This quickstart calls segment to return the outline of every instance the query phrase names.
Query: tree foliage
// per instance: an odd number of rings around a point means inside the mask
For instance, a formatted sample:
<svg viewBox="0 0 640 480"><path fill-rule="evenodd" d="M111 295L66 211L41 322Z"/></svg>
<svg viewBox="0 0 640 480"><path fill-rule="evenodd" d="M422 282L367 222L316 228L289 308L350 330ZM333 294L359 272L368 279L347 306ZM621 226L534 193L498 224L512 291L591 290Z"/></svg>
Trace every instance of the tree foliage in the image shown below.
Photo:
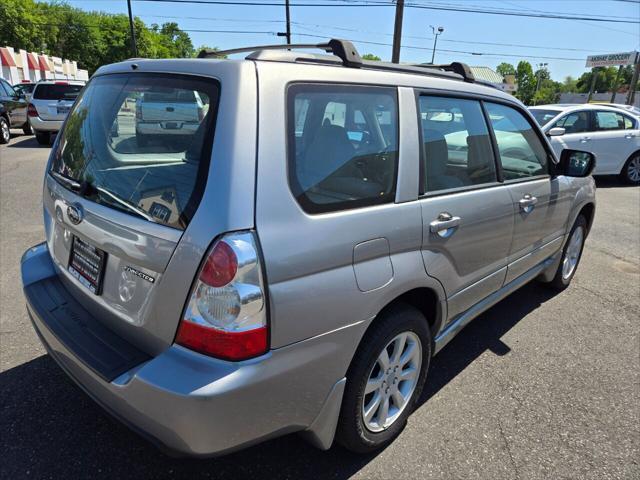
<svg viewBox="0 0 640 480"><path fill-rule="evenodd" d="M536 87L536 79L531 64L527 61L520 61L517 66L516 71L517 92L516 95L522 102L528 105L532 102Z"/></svg>
<svg viewBox="0 0 640 480"><path fill-rule="evenodd" d="M381 58L373 54L369 53L362 55L362 59L364 60L377 61L381 61Z"/></svg>
<svg viewBox="0 0 640 480"><path fill-rule="evenodd" d="M503 62L497 66L496 71L499 74L504 77L504 76L509 75L515 75L516 71L515 67L511 64L509 63Z"/></svg>
<svg viewBox="0 0 640 480"><path fill-rule="evenodd" d="M81 68L87 68L91 75L99 66L124 60L133 56L131 49L128 17L123 14L108 14L103 12L82 10L57 1L43 3L32 0L0 0L0 45L8 45L18 49L41 52L58 57L76 60ZM193 57L196 52L188 34L179 28L175 22L148 26L138 18L134 18L134 26L137 42L138 56L150 58L170 58Z"/></svg>

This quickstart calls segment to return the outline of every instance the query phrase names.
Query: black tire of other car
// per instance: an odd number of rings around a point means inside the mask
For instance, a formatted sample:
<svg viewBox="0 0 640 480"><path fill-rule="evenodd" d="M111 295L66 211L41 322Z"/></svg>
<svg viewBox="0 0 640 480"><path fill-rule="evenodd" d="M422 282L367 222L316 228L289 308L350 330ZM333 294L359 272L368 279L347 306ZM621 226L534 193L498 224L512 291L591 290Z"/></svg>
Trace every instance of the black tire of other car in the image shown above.
<svg viewBox="0 0 640 480"><path fill-rule="evenodd" d="M406 424L407 418L415 408L424 386L432 354L432 340L427 321L422 313L414 307L404 304L398 304L383 312L366 333L347 372L347 378L336 435L337 442L350 451L361 453L368 453L384 447L400 434ZM365 395L365 388L382 352L396 336L403 333L414 334L419 340L421 355L421 363L414 389L400 415L389 425L380 431L371 431L365 424L363 409L366 395L377 395L372 392ZM384 378L385 372L380 370L380 375Z"/></svg>
<svg viewBox="0 0 640 480"><path fill-rule="evenodd" d="M10 138L10 130L9 121L3 116L1 117L0 118L0 144L5 144L9 142Z"/></svg>
<svg viewBox="0 0 640 480"><path fill-rule="evenodd" d="M553 279L546 285L558 290L563 290L568 287L576 273L582 254L587 234L588 223L586 219L583 215L579 215L576 220L569 234L568 238L562 251L562 255L560 263ZM571 262L573 265L570 271L565 269L565 262ZM581 234L581 239L577 245L576 242Z"/></svg>
<svg viewBox="0 0 640 480"><path fill-rule="evenodd" d="M33 131L28 121L26 121L22 128L25 135L33 135Z"/></svg>
<svg viewBox="0 0 640 480"><path fill-rule="evenodd" d="M50 144L51 136L50 132L45 132L35 131L35 136L38 143L39 144L45 146L49 146Z"/></svg>
<svg viewBox="0 0 640 480"><path fill-rule="evenodd" d="M630 158L626 161L624 166L620 174L621 179L626 183L632 185L640 185L640 151L639 151L632 154Z"/></svg>

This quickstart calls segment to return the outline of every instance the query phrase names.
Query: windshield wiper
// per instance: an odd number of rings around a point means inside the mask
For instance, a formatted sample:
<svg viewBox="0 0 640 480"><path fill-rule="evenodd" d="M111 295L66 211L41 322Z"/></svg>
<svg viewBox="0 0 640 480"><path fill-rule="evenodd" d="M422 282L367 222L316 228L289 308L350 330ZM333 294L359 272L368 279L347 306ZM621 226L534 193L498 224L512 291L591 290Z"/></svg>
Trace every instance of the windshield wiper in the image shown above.
<svg viewBox="0 0 640 480"><path fill-rule="evenodd" d="M152 222L157 223L154 218L143 210L129 203L103 188L95 186L86 181L82 183L81 188L78 193L85 197L90 194L92 189L99 193L108 197L113 202L127 210L134 213L147 220Z"/></svg>
<svg viewBox="0 0 640 480"><path fill-rule="evenodd" d="M50 170L51 175L61 182L66 186L72 190L77 192L82 188L82 184L75 180L65 176L53 170Z"/></svg>

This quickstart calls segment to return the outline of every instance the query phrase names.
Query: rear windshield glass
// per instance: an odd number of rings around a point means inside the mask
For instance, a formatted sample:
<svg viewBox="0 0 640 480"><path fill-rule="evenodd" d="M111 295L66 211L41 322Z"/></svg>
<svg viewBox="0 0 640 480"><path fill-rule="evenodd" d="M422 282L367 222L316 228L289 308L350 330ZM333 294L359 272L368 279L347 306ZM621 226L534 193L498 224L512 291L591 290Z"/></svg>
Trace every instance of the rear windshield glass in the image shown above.
<svg viewBox="0 0 640 480"><path fill-rule="evenodd" d="M193 215L202 195L211 151L213 125L219 90L216 82L187 76L152 74L115 74L96 77L87 86L77 101L68 118L52 162L52 173L56 179L68 188L93 201L147 220L183 230ZM190 102L181 102L179 106L172 101L147 104L142 100L150 95L159 98L192 98Z"/></svg>
<svg viewBox="0 0 640 480"><path fill-rule="evenodd" d="M549 110L539 109L531 109L529 110L539 125L542 126L546 125L550 121L557 116L560 112L556 110Z"/></svg>
<svg viewBox="0 0 640 480"><path fill-rule="evenodd" d="M84 85L54 84L40 84L35 91L33 99L52 100L75 100Z"/></svg>

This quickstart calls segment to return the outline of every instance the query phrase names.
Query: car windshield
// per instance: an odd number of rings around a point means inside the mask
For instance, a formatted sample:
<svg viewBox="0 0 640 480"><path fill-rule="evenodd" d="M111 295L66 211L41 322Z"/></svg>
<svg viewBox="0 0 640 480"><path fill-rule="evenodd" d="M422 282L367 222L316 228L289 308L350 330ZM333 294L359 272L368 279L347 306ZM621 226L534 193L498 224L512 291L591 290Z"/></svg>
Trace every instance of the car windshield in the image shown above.
<svg viewBox="0 0 640 480"><path fill-rule="evenodd" d="M531 109L529 110L537 122L540 126L544 126L548 123L560 113L560 112L556 110L536 109Z"/></svg>
<svg viewBox="0 0 640 480"><path fill-rule="evenodd" d="M35 90L33 98L43 100L69 100L74 101L82 89L83 85L60 83L55 84L39 84Z"/></svg>
<svg viewBox="0 0 640 480"><path fill-rule="evenodd" d="M218 97L218 88L216 82L178 75L140 74L101 75L91 81L78 99L68 118L52 160L51 174L64 186L93 201L147 220L183 230L193 215L202 195L207 172L212 140L213 118ZM177 117L172 107L155 109L151 119L140 114L139 102L142 97L153 93L197 97L202 100L202 106L193 116Z"/></svg>

